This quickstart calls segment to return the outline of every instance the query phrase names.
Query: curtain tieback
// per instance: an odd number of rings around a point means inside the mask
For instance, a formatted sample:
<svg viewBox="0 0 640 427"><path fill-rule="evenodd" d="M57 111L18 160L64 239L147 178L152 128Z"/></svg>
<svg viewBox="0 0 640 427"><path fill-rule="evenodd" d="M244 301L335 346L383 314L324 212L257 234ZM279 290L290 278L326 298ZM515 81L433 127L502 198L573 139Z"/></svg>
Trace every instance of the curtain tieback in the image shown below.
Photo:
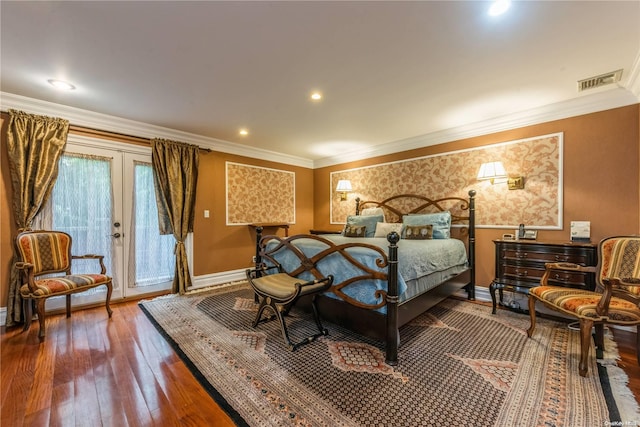
<svg viewBox="0 0 640 427"><path fill-rule="evenodd" d="M183 241L176 241L176 243L174 247L174 254L178 253L177 252L177 250L178 246L182 246L184 249L184 245L185 246Z"/></svg>

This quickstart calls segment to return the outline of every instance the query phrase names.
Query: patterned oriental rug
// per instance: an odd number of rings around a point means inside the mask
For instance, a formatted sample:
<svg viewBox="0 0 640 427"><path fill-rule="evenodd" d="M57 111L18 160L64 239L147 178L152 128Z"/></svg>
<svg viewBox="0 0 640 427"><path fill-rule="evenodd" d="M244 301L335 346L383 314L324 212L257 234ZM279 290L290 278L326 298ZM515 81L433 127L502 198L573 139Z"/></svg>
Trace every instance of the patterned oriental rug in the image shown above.
<svg viewBox="0 0 640 427"><path fill-rule="evenodd" d="M534 339L527 339L528 317L505 311L492 316L490 307L458 300L446 300L402 328L398 366L385 365L383 345L325 321L330 334L293 352L286 350L277 321L262 323L255 329L251 327L256 310L251 290L243 283L219 289L183 296L173 295L140 302L140 306L184 360L203 386L238 425L261 426L583 426L636 425L640 420L637 403L626 385L626 374L615 365L616 344L607 337L608 352L603 363L592 362L587 378L578 376L579 333L559 323L539 318ZM288 319L289 331L294 342L315 331L311 315L293 308Z"/></svg>

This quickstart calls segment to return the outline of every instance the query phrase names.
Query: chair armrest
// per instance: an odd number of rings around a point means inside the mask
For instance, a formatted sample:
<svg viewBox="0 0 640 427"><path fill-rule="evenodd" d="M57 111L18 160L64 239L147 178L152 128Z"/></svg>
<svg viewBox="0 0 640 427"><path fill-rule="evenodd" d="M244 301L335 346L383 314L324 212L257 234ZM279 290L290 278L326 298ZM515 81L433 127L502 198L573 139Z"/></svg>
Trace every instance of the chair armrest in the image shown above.
<svg viewBox="0 0 640 427"><path fill-rule="evenodd" d="M610 288L612 295L628 300L637 304L640 300L640 291L629 288L636 288L640 287L640 278L626 278L608 277L601 280L604 289Z"/></svg>
<svg viewBox="0 0 640 427"><path fill-rule="evenodd" d="M15 267L18 271L18 273L23 275L24 279L23 284L27 284L31 292L35 292L37 289L34 282L34 265L30 263L24 262L16 262Z"/></svg>
<svg viewBox="0 0 640 427"><path fill-rule="evenodd" d="M86 254L84 255L72 255L71 258L74 259L95 259L99 261L100 266L101 270L100 274L106 274L106 267L104 264L104 257L103 255L91 254Z"/></svg>
<svg viewBox="0 0 640 427"><path fill-rule="evenodd" d="M548 280L552 271L570 271L577 272L596 273L598 267L592 266L584 266L577 264L573 263L561 262L557 262L553 263L545 263L545 271L541 279L541 286L548 286Z"/></svg>

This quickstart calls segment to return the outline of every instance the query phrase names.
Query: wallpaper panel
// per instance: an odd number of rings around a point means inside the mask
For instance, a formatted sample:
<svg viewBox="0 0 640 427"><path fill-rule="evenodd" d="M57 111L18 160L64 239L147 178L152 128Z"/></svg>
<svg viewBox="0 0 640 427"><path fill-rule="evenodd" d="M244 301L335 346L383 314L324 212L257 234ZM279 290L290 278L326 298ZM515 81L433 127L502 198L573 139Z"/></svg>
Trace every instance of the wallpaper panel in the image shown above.
<svg viewBox="0 0 640 427"><path fill-rule="evenodd" d="M239 225L262 222L295 223L295 172L286 171L241 164L226 161L226 190L227 212L227 225Z"/></svg>
<svg viewBox="0 0 640 427"><path fill-rule="evenodd" d="M331 223L345 223L347 215L355 213L355 199L380 201L397 194L418 194L434 199L452 196L466 198L469 190L476 189L476 223L478 227L497 228L513 228L522 222L529 227L544 229L562 229L562 153L563 133L557 133L527 139L498 143L482 147L360 168L333 172L330 176L331 210ZM506 183L492 184L488 181L477 181L477 175L481 164L490 161L502 161L509 176L524 176L525 188L521 190L509 190ZM348 200L343 202L335 191L337 181L345 178L351 181L353 192L348 194Z"/></svg>

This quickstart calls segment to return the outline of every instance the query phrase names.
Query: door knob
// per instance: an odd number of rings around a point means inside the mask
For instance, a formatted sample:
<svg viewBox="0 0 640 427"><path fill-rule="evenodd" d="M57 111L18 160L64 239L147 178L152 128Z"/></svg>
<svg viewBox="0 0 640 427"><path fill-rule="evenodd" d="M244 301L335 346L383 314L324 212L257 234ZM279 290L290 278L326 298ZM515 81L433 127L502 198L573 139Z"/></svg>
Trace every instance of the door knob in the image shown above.
<svg viewBox="0 0 640 427"><path fill-rule="evenodd" d="M111 237L117 238L121 237L121 234L119 233L115 233L111 235L113 236Z"/></svg>

